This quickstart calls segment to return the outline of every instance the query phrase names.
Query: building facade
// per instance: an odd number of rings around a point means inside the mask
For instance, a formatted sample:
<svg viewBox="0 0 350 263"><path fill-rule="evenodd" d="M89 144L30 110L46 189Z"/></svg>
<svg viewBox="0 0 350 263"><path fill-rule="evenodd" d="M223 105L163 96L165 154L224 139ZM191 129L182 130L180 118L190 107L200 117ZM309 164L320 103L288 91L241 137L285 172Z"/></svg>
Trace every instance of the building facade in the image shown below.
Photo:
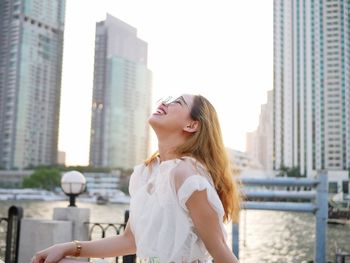
<svg viewBox="0 0 350 263"><path fill-rule="evenodd" d="M246 140L246 153L259 162L264 170L273 171L273 91L271 90L267 92L267 100L266 104L261 105L261 109L259 119L259 123L257 128L255 131L247 133Z"/></svg>
<svg viewBox="0 0 350 263"><path fill-rule="evenodd" d="M63 44L65 1L5 0L0 0L0 166L6 169L20 169L31 166L53 164L57 163L57 153L61 81Z"/></svg>
<svg viewBox="0 0 350 263"><path fill-rule="evenodd" d="M274 0L274 110L273 121L274 125L273 134L273 167L277 170L283 166L288 167L300 167L301 174L310 176L320 169L333 170L347 170L350 166L350 44L350 0L294 0L290 1Z"/></svg>
<svg viewBox="0 0 350 263"><path fill-rule="evenodd" d="M90 154L90 165L97 167L105 167L129 169L144 160L148 155L150 141L149 128L147 120L150 114L151 94L151 73L147 67L147 43L137 37L137 29L108 14L106 20L96 23L94 78L92 108Z"/></svg>

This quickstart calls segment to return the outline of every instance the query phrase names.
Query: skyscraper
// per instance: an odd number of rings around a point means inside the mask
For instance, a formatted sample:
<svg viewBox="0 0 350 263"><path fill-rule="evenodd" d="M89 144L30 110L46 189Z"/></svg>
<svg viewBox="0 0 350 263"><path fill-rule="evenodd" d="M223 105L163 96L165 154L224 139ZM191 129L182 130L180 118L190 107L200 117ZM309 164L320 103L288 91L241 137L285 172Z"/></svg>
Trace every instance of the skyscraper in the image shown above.
<svg viewBox="0 0 350 263"><path fill-rule="evenodd" d="M147 67L147 43L137 37L137 30L131 26L116 18L107 14L106 20L96 23L94 78L91 127L90 156L90 165L97 167L105 167L129 169L146 158L149 150L149 127L147 122L150 112L151 90L151 73Z"/></svg>
<svg viewBox="0 0 350 263"><path fill-rule="evenodd" d="M267 92L267 100L266 104L262 104L260 114L259 120L259 124L256 130L252 132L247 133L246 138L246 153L248 154L256 160L259 161L262 166L262 168L269 171L273 170L272 154L273 142L273 125L272 121L273 117L273 91L271 90Z"/></svg>
<svg viewBox="0 0 350 263"><path fill-rule="evenodd" d="M278 170L281 166L294 167L299 166L302 174L309 176L316 170L322 169L333 170L345 170L350 168L350 48L350 0L344 0L274 0L274 147L273 151L274 168Z"/></svg>
<svg viewBox="0 0 350 263"><path fill-rule="evenodd" d="M16 169L43 164L57 164L57 150L60 100L61 78L65 5L65 1L5 0L0 0L0 166L9 169Z"/></svg>

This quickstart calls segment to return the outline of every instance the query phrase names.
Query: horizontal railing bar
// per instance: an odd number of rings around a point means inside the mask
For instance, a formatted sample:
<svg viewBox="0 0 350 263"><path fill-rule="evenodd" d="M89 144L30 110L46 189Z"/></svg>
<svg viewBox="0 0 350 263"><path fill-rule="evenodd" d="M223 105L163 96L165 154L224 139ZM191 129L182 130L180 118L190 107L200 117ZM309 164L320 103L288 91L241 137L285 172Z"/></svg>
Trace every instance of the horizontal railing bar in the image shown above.
<svg viewBox="0 0 350 263"><path fill-rule="evenodd" d="M110 222L84 222L84 224L102 224L100 225L104 224L108 224L121 225L125 225L125 223L113 222L108 223Z"/></svg>
<svg viewBox="0 0 350 263"><path fill-rule="evenodd" d="M309 186L311 187L317 185L320 181L316 179L300 178L288 178L284 177L272 178L260 178L242 177L238 177L238 180L242 182L244 186L245 185L262 185L266 186L266 185L270 186L274 185L275 186Z"/></svg>
<svg viewBox="0 0 350 263"><path fill-rule="evenodd" d="M244 195L248 198L280 198L301 199L315 199L316 197L316 192L314 191L283 191L275 190L271 191L265 190L243 190Z"/></svg>
<svg viewBox="0 0 350 263"><path fill-rule="evenodd" d="M308 212L313 213L317 210L317 206L315 204L311 203L303 203L283 202L258 202L246 201L248 202L243 202L242 208L244 209L263 210L282 211L299 212Z"/></svg>

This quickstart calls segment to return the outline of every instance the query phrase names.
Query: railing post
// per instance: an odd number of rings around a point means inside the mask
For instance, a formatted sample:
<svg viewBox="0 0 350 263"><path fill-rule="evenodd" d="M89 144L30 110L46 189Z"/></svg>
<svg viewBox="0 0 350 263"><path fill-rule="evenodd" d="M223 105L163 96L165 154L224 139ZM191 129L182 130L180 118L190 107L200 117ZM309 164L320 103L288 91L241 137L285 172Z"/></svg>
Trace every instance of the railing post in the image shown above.
<svg viewBox="0 0 350 263"><path fill-rule="evenodd" d="M235 256L239 259L239 225L238 223L236 224L233 223L232 226L232 250Z"/></svg>
<svg viewBox="0 0 350 263"><path fill-rule="evenodd" d="M22 207L12 206L11 206L8 211L8 224L7 228L6 247L5 262L8 263L18 263L19 242L20 238L20 228L21 220L23 216L23 211Z"/></svg>
<svg viewBox="0 0 350 263"><path fill-rule="evenodd" d="M340 250L336 251L335 259L335 263L345 263L346 261L347 256L349 259L350 257L350 253L347 253Z"/></svg>
<svg viewBox="0 0 350 263"><path fill-rule="evenodd" d="M337 252L336 256L335 263L345 263L345 256L341 254L338 254Z"/></svg>
<svg viewBox="0 0 350 263"><path fill-rule="evenodd" d="M321 263L326 263L326 254L327 232L328 206L328 187L327 172L323 170L318 172L318 178L319 182L317 186L316 204L317 208L316 213L316 222L315 226L316 236L315 248L314 252L315 254L314 258L314 262Z"/></svg>
<svg viewBox="0 0 350 263"><path fill-rule="evenodd" d="M129 255L127 256L123 256L123 263L136 263L136 255ZM126 228L126 225L129 219L129 210L126 210L124 214L124 222ZM124 229L125 231L125 228Z"/></svg>

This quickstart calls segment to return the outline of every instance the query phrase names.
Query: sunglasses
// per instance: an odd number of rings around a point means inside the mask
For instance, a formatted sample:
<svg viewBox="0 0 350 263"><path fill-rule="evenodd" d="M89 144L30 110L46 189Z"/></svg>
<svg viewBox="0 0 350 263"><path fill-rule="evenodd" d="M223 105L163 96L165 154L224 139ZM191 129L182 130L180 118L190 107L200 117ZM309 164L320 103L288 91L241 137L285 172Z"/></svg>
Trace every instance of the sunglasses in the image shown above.
<svg viewBox="0 0 350 263"><path fill-rule="evenodd" d="M188 108L188 105L184 98L182 97L184 96L175 97L171 96L167 96L167 97L162 98L157 101L157 104L169 105L170 104L177 103L183 106L184 105L186 105Z"/></svg>

